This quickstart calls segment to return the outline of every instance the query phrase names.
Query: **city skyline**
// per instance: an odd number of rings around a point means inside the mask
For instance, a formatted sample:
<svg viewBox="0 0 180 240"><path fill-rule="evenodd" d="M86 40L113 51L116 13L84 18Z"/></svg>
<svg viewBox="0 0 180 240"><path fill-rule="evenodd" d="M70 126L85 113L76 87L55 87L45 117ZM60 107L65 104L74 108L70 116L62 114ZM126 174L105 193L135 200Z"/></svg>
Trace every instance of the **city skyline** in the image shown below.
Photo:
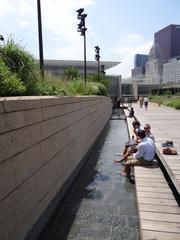
<svg viewBox="0 0 180 240"><path fill-rule="evenodd" d="M133 67L135 54L148 54L153 43L154 33L171 24L180 24L179 17L180 2L176 0L169 1L167 0L153 0L144 4L144 0L139 0L135 1L131 0L124 1L120 0L105 1L101 0L71 0L67 1L61 0L43 0L41 3L42 17L43 35L44 59L75 60L83 60L83 39L77 31L77 25L78 23L76 10L82 7L84 8L84 12L88 15L86 20L87 34L87 60L95 60L94 46L100 46L100 60L105 61L121 61L122 63L118 66L106 72L109 74L119 74L123 77L131 76L131 70ZM0 5L0 19L1 27L0 34L4 35L5 41L12 36L16 43L20 44L36 58L39 58L37 19L37 0L1 0Z"/></svg>

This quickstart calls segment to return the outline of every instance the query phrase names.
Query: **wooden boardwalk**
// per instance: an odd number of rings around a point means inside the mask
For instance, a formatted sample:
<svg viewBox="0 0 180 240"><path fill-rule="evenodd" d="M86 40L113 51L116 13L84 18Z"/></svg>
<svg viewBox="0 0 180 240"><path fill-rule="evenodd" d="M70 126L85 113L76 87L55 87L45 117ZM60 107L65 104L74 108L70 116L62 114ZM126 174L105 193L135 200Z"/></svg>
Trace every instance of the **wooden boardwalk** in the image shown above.
<svg viewBox="0 0 180 240"><path fill-rule="evenodd" d="M143 240L180 240L180 209L178 204L160 168L156 163L152 167L140 167L136 166L134 169L136 188L137 201L139 217L140 224L141 238ZM175 184L179 184L179 175L180 159L178 160L177 156L167 156L170 157L176 157L174 162L169 157L169 163L168 168L171 169L171 173L170 177L175 177L173 178L177 180ZM132 124L133 118L127 118L128 127L130 136L132 135ZM142 123L141 121L141 115L135 115L142 124L147 123L145 122L152 123L144 118ZM158 156L162 156L162 151L161 146L157 145ZM168 164L168 158L164 157L167 161L166 164ZM157 135L155 134L156 139L159 139ZM126 115L129 113L125 110Z"/></svg>
<svg viewBox="0 0 180 240"><path fill-rule="evenodd" d="M149 106L147 112L144 108L140 108L138 104L133 104L134 109L135 111L135 115L142 125L146 123L150 123L152 127L152 132L154 133L156 141L157 154L171 179L177 191L179 199L180 197L180 110L176 110L172 108L164 106L157 106L159 105L153 103L149 103ZM163 148L162 148L161 144L167 140L172 140L176 149L178 153L178 155L174 155L169 156L167 155L163 155L162 152ZM180 204L180 199L178 203Z"/></svg>

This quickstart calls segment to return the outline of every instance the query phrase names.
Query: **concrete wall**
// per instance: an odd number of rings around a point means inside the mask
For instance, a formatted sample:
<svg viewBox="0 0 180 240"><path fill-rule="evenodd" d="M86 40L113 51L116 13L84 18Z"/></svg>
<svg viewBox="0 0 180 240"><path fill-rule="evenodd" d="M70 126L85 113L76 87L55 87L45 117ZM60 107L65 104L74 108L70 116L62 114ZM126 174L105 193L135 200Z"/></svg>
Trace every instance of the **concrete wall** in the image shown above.
<svg viewBox="0 0 180 240"><path fill-rule="evenodd" d="M29 231L46 210L50 203L59 193L82 159L95 141L110 118L112 107L110 99L105 97L18 97L14 98L0 98L0 240L21 240L27 237Z"/></svg>

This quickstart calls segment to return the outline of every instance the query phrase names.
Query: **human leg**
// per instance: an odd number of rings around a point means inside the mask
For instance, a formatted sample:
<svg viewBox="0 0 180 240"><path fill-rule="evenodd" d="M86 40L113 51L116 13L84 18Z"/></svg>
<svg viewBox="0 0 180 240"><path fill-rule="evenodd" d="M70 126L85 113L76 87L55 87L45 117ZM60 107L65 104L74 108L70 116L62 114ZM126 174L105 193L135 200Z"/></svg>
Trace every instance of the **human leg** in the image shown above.
<svg viewBox="0 0 180 240"><path fill-rule="evenodd" d="M122 176L127 176L127 178L130 174L131 168L133 166L147 166L152 165L152 162L154 161L148 161L142 158L138 159L133 158L133 156L129 156L127 159L126 163L125 161L125 166L121 172L120 172Z"/></svg>

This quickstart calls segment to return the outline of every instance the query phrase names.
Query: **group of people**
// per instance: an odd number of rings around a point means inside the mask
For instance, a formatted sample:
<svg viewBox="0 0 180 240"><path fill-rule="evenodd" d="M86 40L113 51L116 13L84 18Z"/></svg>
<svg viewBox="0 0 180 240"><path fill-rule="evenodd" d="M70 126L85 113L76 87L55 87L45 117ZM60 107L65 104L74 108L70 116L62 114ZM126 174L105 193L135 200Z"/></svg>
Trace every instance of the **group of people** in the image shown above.
<svg viewBox="0 0 180 240"><path fill-rule="evenodd" d="M124 161L125 166L121 172L122 177L123 176L130 176L131 168L131 166L147 166L152 165L155 154L156 147L155 146L155 138L153 134L151 132L151 127L149 123L146 123L143 128L137 120L136 119L132 124L133 128L133 132L132 141L125 143L125 147L123 151L123 155L122 159L118 160L114 160L115 163L118 163Z"/></svg>
<svg viewBox="0 0 180 240"><path fill-rule="evenodd" d="M147 110L149 101L149 98L147 97L139 96L139 102L140 108L142 108L144 104L146 110Z"/></svg>

